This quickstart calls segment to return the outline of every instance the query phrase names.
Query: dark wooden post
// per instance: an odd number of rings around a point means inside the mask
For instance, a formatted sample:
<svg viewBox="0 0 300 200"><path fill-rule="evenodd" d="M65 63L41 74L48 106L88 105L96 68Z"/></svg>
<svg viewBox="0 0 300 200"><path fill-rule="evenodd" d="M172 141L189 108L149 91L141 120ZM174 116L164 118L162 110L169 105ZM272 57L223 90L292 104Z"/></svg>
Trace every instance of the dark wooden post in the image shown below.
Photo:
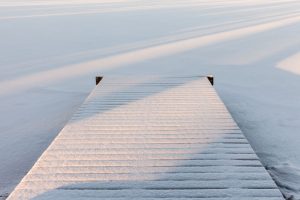
<svg viewBox="0 0 300 200"><path fill-rule="evenodd" d="M208 75L207 78L210 82L212 86L213 84L214 86L214 77L212 75Z"/></svg>
<svg viewBox="0 0 300 200"><path fill-rule="evenodd" d="M102 76L96 76L96 85L98 85L103 78Z"/></svg>

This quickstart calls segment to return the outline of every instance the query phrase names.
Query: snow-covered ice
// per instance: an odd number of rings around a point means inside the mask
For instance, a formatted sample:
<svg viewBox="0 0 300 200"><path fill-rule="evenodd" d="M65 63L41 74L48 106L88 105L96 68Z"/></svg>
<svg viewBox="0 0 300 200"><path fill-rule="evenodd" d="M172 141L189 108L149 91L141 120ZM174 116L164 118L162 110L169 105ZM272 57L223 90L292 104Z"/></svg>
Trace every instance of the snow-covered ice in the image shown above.
<svg viewBox="0 0 300 200"><path fill-rule="evenodd" d="M300 14L300 2L289 0L246 0L242 1L234 0L175 0L151 1L117 0L111 1L105 0L62 0L58 1L16 0L5 1L1 0L0 5L0 159L0 196L5 196L22 178L79 106L94 86L94 77L99 74L104 75L116 74L120 75L161 74L169 75L178 74L213 74L216 78L216 88L263 163L272 175L284 194L291 199L300 199L300 137L299 133L300 127L300 69L297 65L300 61Z"/></svg>

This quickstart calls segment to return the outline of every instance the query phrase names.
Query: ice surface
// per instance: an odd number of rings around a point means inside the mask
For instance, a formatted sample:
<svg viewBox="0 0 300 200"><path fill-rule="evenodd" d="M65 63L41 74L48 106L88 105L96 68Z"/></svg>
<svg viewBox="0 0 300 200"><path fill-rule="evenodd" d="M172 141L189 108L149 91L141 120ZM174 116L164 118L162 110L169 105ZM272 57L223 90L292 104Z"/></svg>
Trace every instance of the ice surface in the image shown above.
<svg viewBox="0 0 300 200"><path fill-rule="evenodd" d="M159 74L213 74L216 78L216 88L253 147L287 197L299 199L300 139L300 89L299 69L295 63L299 63L300 25L299 13L300 1L281 1L277 0L215 1L194 0L178 1L135 1L125 0L105 1L101 0L45 1L0 1L0 6L0 139L0 196L5 196L22 178L89 93L94 86L94 77L99 74L104 75L116 74L120 75Z"/></svg>

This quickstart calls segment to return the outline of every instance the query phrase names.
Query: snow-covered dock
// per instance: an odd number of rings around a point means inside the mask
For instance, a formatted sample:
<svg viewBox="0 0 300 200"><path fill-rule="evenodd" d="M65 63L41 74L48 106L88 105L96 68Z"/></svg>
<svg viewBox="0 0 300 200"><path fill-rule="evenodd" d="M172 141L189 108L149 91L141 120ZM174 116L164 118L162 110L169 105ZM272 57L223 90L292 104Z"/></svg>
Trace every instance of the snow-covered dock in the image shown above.
<svg viewBox="0 0 300 200"><path fill-rule="evenodd" d="M219 200L223 199L238 200L282 200L282 196L272 179L264 168L253 150L206 77L171 77L167 78L147 77L136 78L104 77L73 117L11 194L8 200L19 199L113 199L117 200L134 199L166 199L170 200L201 199Z"/></svg>

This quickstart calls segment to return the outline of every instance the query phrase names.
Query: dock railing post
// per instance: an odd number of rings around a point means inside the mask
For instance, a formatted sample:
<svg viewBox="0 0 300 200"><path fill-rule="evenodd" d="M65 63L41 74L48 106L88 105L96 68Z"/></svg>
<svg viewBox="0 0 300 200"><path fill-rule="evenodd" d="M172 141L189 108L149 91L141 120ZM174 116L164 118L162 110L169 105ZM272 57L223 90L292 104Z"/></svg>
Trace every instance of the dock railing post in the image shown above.
<svg viewBox="0 0 300 200"><path fill-rule="evenodd" d="M209 81L210 81L211 85L214 85L214 77L212 75L208 75L206 76Z"/></svg>
<svg viewBox="0 0 300 200"><path fill-rule="evenodd" d="M95 81L96 81L96 85L98 85L103 78L102 76L96 76Z"/></svg>

